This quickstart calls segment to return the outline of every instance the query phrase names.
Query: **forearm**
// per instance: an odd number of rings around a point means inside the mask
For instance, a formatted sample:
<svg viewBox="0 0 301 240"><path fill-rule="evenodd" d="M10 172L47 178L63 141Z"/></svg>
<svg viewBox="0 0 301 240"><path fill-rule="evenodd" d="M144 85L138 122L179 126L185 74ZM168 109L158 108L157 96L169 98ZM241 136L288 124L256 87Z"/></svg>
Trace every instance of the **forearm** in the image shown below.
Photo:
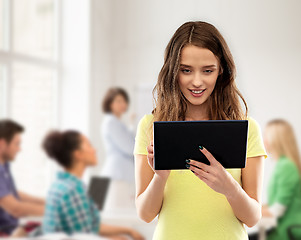
<svg viewBox="0 0 301 240"><path fill-rule="evenodd" d="M156 174L155 173L151 181L145 191L136 198L136 205L138 213L141 219L142 219L147 222L150 222L156 217L160 210L162 205L164 193L164 190L167 179L161 177Z"/></svg>
<svg viewBox="0 0 301 240"><path fill-rule="evenodd" d="M239 184L238 182L234 181L233 182L233 191L228 195L226 197L228 201L231 206L234 213L237 218L244 223L249 227L253 226L260 220L261 216L261 204L257 201L249 196L243 189Z"/></svg>
<svg viewBox="0 0 301 240"><path fill-rule="evenodd" d="M22 192L18 192L19 198L20 196L21 201L34 203L39 204L45 205L45 200L41 198L35 197Z"/></svg>
<svg viewBox="0 0 301 240"><path fill-rule="evenodd" d="M44 205L39 204L35 204L27 202L19 202L15 207L12 213L15 217L19 217L34 216L43 216L44 214Z"/></svg>
<svg viewBox="0 0 301 240"><path fill-rule="evenodd" d="M100 235L105 236L115 235L120 234L130 234L130 229L126 227L116 226L109 225L105 224L101 224L100 227Z"/></svg>

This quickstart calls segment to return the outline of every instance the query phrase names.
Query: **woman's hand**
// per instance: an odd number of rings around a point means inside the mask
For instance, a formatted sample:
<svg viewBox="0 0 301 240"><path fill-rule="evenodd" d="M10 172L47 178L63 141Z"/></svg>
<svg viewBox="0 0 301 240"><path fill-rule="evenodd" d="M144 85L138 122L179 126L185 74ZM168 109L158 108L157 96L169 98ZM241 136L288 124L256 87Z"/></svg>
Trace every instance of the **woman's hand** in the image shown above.
<svg viewBox="0 0 301 240"><path fill-rule="evenodd" d="M262 217L273 217L272 213L269 211L269 209L268 205L263 205L262 208Z"/></svg>
<svg viewBox="0 0 301 240"><path fill-rule="evenodd" d="M234 178L225 169L213 156L208 150L200 146L199 150L204 154L210 163L210 165L205 164L191 159L186 160L188 168L193 171L196 176L205 183L211 188L215 191L225 195L226 196L232 195L235 191L235 184L233 184Z"/></svg>
<svg viewBox="0 0 301 240"><path fill-rule="evenodd" d="M163 179L167 179L170 173L170 170L154 170L154 158L153 145L153 141L151 141L150 145L147 147L148 155L147 154L148 163L152 169L155 173L156 174L159 176L165 178Z"/></svg>

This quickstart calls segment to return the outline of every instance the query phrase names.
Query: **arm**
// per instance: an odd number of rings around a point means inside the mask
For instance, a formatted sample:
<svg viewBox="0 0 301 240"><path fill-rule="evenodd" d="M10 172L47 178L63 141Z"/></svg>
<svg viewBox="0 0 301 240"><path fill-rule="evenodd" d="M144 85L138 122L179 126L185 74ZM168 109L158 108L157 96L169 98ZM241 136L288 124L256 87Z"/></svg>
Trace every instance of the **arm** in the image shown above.
<svg viewBox="0 0 301 240"><path fill-rule="evenodd" d="M135 168L136 190L136 197L135 202L139 217L146 222L151 222L157 215L160 211L162 205L165 185L168 177L170 173L170 170L153 170L153 141L147 148L148 155L136 154L135 157Z"/></svg>
<svg viewBox="0 0 301 240"><path fill-rule="evenodd" d="M26 202L34 203L36 204L45 205L45 200L41 198L35 197L19 191L18 194L21 200L21 201Z"/></svg>
<svg viewBox="0 0 301 240"><path fill-rule="evenodd" d="M242 170L242 188L239 184L223 167L211 154L206 148L200 149L209 161L211 165L207 165L198 161L190 160L190 168L198 178L203 181L214 190L225 195L234 212L235 216L249 227L253 226L258 222L261 217L261 196L263 172L263 164L264 156L248 158L246 168Z"/></svg>
<svg viewBox="0 0 301 240"><path fill-rule="evenodd" d="M300 180L299 173L297 168L293 162L285 162L280 164L276 170L277 184L275 187L277 188L277 192L276 196L273 196L274 199L272 204L270 206L266 205L262 207L263 216L270 217L274 217L279 218L285 215L287 208L290 204L296 191L296 187L298 186Z"/></svg>
<svg viewBox="0 0 301 240"><path fill-rule="evenodd" d="M12 195L6 195L0 199L0 207L2 208L8 213L16 218L18 218L28 216L43 216L44 212L44 205L35 204L27 202L22 202L17 199Z"/></svg>
<svg viewBox="0 0 301 240"><path fill-rule="evenodd" d="M227 198L237 218L239 219L249 227L254 226L260 219L262 215L261 210L261 199L263 180L264 156L255 157L249 158L248 157L246 167L242 171L242 189L235 180L235 187L230 193Z"/></svg>
<svg viewBox="0 0 301 240"><path fill-rule="evenodd" d="M124 234L132 236L135 240L142 240L144 239L142 235L141 235L136 231L133 229L127 227L115 226L110 225L106 224L101 224L100 229L100 235L105 236L111 236Z"/></svg>
<svg viewBox="0 0 301 240"><path fill-rule="evenodd" d="M283 216L287 208L287 207L283 205L278 203L274 203L273 205L269 207L270 206L266 205L262 206L262 216L265 217L274 217L279 218Z"/></svg>

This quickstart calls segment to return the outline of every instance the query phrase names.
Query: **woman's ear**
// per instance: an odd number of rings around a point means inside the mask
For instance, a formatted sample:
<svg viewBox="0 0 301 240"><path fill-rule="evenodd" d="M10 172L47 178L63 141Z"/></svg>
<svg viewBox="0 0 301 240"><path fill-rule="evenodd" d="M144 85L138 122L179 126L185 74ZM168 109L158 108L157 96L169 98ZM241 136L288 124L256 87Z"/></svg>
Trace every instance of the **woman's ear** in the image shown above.
<svg viewBox="0 0 301 240"><path fill-rule="evenodd" d="M219 75L222 75L223 71L223 67L221 66L220 65L219 71Z"/></svg>
<svg viewBox="0 0 301 240"><path fill-rule="evenodd" d="M78 150L73 151L72 155L74 156L72 156L75 161L79 161L77 160L81 159L81 153L80 149L76 149Z"/></svg>

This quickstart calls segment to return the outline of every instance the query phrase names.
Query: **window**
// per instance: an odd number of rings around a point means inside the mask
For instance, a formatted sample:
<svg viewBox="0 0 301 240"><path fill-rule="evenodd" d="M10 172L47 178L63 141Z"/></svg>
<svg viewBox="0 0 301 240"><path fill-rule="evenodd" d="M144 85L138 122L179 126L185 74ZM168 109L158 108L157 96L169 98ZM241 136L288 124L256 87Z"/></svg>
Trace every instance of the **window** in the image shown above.
<svg viewBox="0 0 301 240"><path fill-rule="evenodd" d="M4 0L0 0L0 12L1 10L0 14L1 12L0 17L0 49L3 49L4 47L4 22L5 18L4 11Z"/></svg>
<svg viewBox="0 0 301 240"><path fill-rule="evenodd" d="M53 0L0 0L0 95L0 118L7 117L21 123L25 128L25 132L22 139L22 149L15 160L12 165L12 171L18 188L29 193L43 196L48 189L49 177L49 161L41 148L42 139L49 130L57 126L58 119L57 108L59 71L59 62L57 58L57 30L56 25L58 24L57 1Z"/></svg>
<svg viewBox="0 0 301 240"><path fill-rule="evenodd" d="M5 97L6 99L5 95L6 89L5 84L4 80L5 82L4 70L4 66L0 65L0 118L4 117L5 115Z"/></svg>
<svg viewBox="0 0 301 240"><path fill-rule="evenodd" d="M13 51L24 54L49 59L53 58L54 54L54 27L55 19L54 4L55 4L53 0L14 0L12 8L13 12L12 13L12 32L13 30L12 37L13 35L12 41Z"/></svg>

